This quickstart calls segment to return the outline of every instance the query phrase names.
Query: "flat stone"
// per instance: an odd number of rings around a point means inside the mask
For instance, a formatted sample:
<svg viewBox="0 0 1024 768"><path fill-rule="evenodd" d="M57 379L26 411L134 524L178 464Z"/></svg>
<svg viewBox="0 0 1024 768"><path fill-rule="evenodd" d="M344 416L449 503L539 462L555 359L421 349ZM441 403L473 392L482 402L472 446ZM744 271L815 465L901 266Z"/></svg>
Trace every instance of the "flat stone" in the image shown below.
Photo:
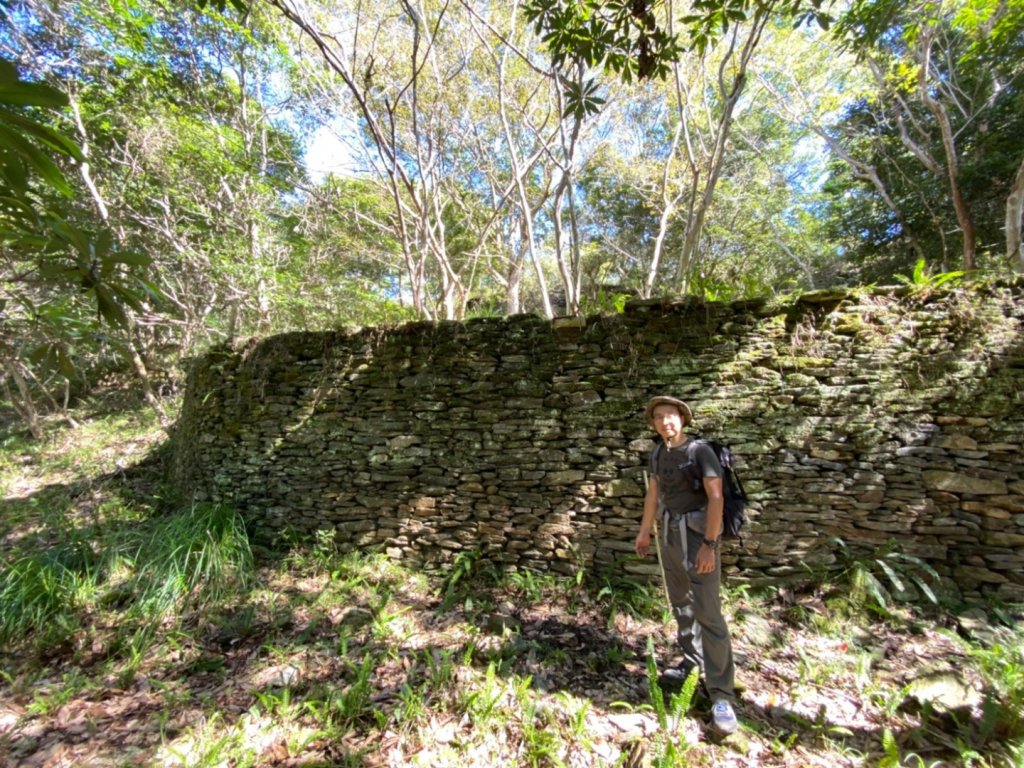
<svg viewBox="0 0 1024 768"><path fill-rule="evenodd" d="M615 498L627 496L636 497L642 497L644 492L640 485L635 481L631 479L617 479L603 484L601 488L602 495L609 497Z"/></svg>
<svg viewBox="0 0 1024 768"><path fill-rule="evenodd" d="M550 473L545 477L544 481L546 485L568 485L580 482L586 479L586 472L579 470L567 470L563 471Z"/></svg>
<svg viewBox="0 0 1024 768"><path fill-rule="evenodd" d="M960 674L954 671L927 673L914 679L908 684L907 697L915 699L921 706L927 705L937 712L949 712L965 708L971 709L980 705L982 700L982 694L972 686L968 684Z"/></svg>
<svg viewBox="0 0 1024 768"><path fill-rule="evenodd" d="M1001 574L992 571L986 568L975 566L961 565L954 569L954 574L957 579L965 578L967 580L998 584L1006 583L1009 580Z"/></svg>
<svg viewBox="0 0 1024 768"><path fill-rule="evenodd" d="M929 470L922 473L922 477L925 487L934 490L981 495L1005 495L1007 491L1006 481L1001 479L980 478L956 472L950 472L939 470Z"/></svg>

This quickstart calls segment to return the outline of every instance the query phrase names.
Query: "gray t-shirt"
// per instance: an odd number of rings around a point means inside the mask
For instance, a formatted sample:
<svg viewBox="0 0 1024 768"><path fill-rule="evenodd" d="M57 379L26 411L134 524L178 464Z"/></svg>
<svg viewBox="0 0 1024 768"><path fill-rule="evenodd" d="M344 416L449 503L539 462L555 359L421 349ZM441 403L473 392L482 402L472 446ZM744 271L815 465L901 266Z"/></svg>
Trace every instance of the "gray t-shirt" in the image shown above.
<svg viewBox="0 0 1024 768"><path fill-rule="evenodd" d="M663 444L656 449L654 472L658 480L661 502L673 516L687 514L688 527L698 532L705 531L707 498L702 478L695 481L695 477L722 477L722 468L712 448L705 443L690 439L674 449ZM692 470L695 462L699 467L699 473Z"/></svg>

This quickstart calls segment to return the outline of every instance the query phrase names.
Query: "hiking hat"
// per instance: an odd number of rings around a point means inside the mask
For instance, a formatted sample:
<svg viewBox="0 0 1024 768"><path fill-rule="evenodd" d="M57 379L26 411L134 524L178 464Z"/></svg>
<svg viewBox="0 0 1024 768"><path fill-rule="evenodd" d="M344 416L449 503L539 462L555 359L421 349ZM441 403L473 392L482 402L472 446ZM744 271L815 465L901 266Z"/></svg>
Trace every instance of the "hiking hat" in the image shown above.
<svg viewBox="0 0 1024 768"><path fill-rule="evenodd" d="M670 396L659 395L651 398L646 407L645 412L645 419L649 425L653 425L653 413L656 407L660 405L671 405L677 408L683 420L683 427L687 426L693 419L693 415L691 410L687 404L681 400Z"/></svg>

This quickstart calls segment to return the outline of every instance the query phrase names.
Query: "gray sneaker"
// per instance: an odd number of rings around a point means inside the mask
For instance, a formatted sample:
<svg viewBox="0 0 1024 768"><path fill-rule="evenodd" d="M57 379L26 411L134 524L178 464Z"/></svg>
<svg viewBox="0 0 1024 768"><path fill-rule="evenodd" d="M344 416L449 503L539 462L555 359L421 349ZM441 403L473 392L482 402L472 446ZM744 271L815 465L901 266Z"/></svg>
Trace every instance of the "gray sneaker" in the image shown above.
<svg viewBox="0 0 1024 768"><path fill-rule="evenodd" d="M665 669L662 676L667 680L680 684L684 683L694 667L681 663L678 665L669 667Z"/></svg>
<svg viewBox="0 0 1024 768"><path fill-rule="evenodd" d="M728 700L720 699L715 701L712 707L712 718L714 726L720 733L727 734L733 734L738 728L738 720L732 706Z"/></svg>

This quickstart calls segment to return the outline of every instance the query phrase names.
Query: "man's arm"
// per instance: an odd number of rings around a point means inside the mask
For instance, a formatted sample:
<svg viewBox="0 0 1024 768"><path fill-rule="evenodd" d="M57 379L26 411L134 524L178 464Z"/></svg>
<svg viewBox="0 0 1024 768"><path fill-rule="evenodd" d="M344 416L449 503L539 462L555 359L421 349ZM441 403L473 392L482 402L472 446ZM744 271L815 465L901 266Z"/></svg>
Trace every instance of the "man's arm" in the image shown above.
<svg viewBox="0 0 1024 768"><path fill-rule="evenodd" d="M705 538L709 540L718 541L722 530L724 502L722 488L722 477L705 476L703 480L704 488L708 498L706 517ZM717 555L716 549L702 543L695 560L695 568L698 574L711 573L715 567Z"/></svg>
<svg viewBox="0 0 1024 768"><path fill-rule="evenodd" d="M707 476L703 477L703 484L708 500L706 515L706 522L705 537L712 540L717 540L722 532L724 508L723 484L722 477Z"/></svg>
<svg viewBox="0 0 1024 768"><path fill-rule="evenodd" d="M657 513L659 504L658 481L656 475L649 478L648 486L644 501L644 509L639 532L636 538L635 545L635 552L642 557L647 557L649 550L651 533Z"/></svg>

